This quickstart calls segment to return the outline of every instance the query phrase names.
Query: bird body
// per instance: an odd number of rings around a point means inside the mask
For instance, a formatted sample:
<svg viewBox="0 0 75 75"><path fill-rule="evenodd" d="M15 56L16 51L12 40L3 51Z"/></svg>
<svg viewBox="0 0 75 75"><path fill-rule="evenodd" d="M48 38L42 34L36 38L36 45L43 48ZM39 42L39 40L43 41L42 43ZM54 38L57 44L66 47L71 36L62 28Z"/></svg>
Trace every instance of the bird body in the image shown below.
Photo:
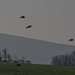
<svg viewBox="0 0 75 75"><path fill-rule="evenodd" d="M25 16L21 16L20 19L22 19L27 18Z"/></svg>
<svg viewBox="0 0 75 75"><path fill-rule="evenodd" d="M32 25L31 25L30 25L25 28L27 29L32 27Z"/></svg>
<svg viewBox="0 0 75 75"><path fill-rule="evenodd" d="M69 41L74 41L74 39L69 39Z"/></svg>

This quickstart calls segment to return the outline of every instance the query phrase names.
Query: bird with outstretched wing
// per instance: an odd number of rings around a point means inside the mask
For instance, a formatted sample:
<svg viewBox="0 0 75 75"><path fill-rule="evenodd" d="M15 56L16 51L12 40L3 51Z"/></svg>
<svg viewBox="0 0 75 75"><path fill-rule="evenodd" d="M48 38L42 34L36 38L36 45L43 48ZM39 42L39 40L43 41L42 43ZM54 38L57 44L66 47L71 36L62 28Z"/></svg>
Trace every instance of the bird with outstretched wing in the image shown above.
<svg viewBox="0 0 75 75"><path fill-rule="evenodd" d="M29 25L25 28L27 29L32 27L32 25Z"/></svg>

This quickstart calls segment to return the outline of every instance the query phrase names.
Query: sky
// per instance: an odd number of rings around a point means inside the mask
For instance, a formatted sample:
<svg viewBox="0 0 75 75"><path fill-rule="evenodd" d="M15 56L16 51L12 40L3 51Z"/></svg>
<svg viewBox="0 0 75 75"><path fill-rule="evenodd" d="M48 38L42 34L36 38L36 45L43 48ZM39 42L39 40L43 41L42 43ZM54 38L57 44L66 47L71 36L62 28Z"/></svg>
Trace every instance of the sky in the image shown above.
<svg viewBox="0 0 75 75"><path fill-rule="evenodd" d="M75 39L75 0L0 0L0 33L10 34L19 36L31 38L36 39L43 40L51 42L66 44L75 45L75 41L73 42L69 42L67 41L71 38ZM25 29L26 25L27 27L28 25L32 25L32 28L30 29ZM23 15L27 17L24 19L20 19L20 16L24 16Z"/></svg>

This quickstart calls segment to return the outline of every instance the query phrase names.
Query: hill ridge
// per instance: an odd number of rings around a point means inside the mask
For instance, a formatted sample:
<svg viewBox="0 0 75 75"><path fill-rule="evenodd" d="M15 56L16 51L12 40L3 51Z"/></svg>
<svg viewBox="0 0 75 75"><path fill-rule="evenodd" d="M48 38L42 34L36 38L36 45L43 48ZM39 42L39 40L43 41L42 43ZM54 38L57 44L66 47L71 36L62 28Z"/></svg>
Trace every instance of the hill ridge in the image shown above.
<svg viewBox="0 0 75 75"><path fill-rule="evenodd" d="M0 33L0 50L5 47L7 48L9 53L11 54L13 58L16 58L18 56L20 59L22 56L26 56L27 61L28 60L32 60L30 61L34 64L50 64L50 62L53 56L59 55L67 53L70 53L75 50L75 46L68 45L55 43L45 41L33 39L32 38L22 37L13 35L5 34Z"/></svg>

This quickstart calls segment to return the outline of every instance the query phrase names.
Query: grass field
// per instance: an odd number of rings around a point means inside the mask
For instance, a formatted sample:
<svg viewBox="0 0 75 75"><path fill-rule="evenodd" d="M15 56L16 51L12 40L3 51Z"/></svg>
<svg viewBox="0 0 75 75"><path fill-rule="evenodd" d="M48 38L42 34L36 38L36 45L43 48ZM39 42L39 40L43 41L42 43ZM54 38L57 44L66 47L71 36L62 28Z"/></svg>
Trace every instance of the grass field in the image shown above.
<svg viewBox="0 0 75 75"><path fill-rule="evenodd" d="M73 67L65 66L67 67L63 66L59 66L45 65L39 65L35 64L37 65L33 64L21 64L21 66L16 66L16 63L0 63L0 75L75 75L75 67Z"/></svg>

